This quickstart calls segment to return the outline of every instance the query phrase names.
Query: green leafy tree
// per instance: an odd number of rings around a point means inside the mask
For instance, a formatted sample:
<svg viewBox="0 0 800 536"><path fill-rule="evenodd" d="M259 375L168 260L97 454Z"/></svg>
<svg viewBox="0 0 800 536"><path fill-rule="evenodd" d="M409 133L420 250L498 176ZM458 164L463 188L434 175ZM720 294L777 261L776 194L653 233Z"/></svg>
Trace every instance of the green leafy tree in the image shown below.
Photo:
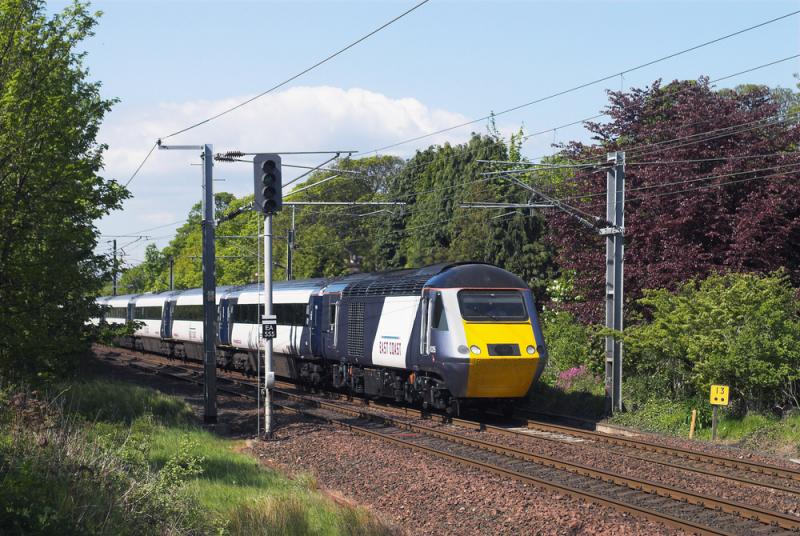
<svg viewBox="0 0 800 536"><path fill-rule="evenodd" d="M119 206L128 193L116 183L100 177L104 147L96 142L97 128L114 101L101 99L99 82L90 81L79 44L91 34L96 21L83 4L75 4L50 17L42 0L0 0L0 160L0 339L0 370L8 375L56 374L72 370L75 360L87 350L88 340L82 334L109 260L94 253L98 233L92 222Z"/></svg>
<svg viewBox="0 0 800 536"><path fill-rule="evenodd" d="M552 249L543 239L547 227L541 213L518 210L505 214L476 209L462 209L461 203L481 201L523 203L529 201L529 193L504 179L484 177L482 173L491 169L477 160L498 160L519 159L519 142L522 133L517 133L508 144L490 130L490 136L474 134L466 144L437 146L418 152L388 184L388 196L408 203L404 210L391 215L377 233L375 247L381 268L410 267L445 261L479 261L492 263L512 271L527 281L541 299L554 270Z"/></svg>
<svg viewBox="0 0 800 536"><path fill-rule="evenodd" d="M585 365L595 374L602 374L604 369L603 348L601 340L596 335L591 328L582 324L570 313L566 311L557 311L548 309L543 311L539 318L548 351L549 361L546 374L553 379L558 372Z"/></svg>
<svg viewBox="0 0 800 536"><path fill-rule="evenodd" d="M695 280L685 283L674 293L664 289L648 290L639 301L652 320L627 329L624 337L629 374L659 378L659 383L669 385L673 396L705 396L711 384L726 384L731 386L734 402L742 409L767 409L798 404L797 392L800 376L800 303L786 275L780 272L765 276L732 273L725 275L713 275L702 281Z"/></svg>

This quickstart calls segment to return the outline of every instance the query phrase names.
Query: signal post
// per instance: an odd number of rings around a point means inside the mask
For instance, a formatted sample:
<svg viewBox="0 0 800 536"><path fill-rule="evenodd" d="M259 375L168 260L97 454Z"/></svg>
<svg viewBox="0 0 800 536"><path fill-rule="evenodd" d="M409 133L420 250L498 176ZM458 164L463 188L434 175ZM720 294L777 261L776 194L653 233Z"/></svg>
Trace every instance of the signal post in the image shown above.
<svg viewBox="0 0 800 536"><path fill-rule="evenodd" d="M273 341L277 332L277 324L272 305L272 281L273 277L272 262L272 216L282 209L282 178L281 159L280 155L272 153L259 153L254 156L254 177L255 209L265 214L264 239L264 313L262 317L262 336L264 340L265 356L265 375L264 380L265 402L265 439L271 438L273 434L271 392L274 385L274 373L272 369Z"/></svg>

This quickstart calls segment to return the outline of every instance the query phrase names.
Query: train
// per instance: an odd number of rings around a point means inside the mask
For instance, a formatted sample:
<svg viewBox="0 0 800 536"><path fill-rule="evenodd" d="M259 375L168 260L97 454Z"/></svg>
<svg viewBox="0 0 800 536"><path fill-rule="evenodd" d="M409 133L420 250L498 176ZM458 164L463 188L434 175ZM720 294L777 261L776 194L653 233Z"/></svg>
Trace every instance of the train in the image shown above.
<svg viewBox="0 0 800 536"><path fill-rule="evenodd" d="M339 277L288 281L273 283L273 312L277 318L276 336L273 340L273 368L275 376L314 388L344 390L367 397L392 399L457 415L465 405L513 407L514 402L525 396L541 375L547 363L547 349L538 320L533 293L521 278L489 263L461 263L442 263L421 268L375 273L359 273ZM202 288L155 293L101 297L96 299L101 314L91 322L122 323L135 322L134 333L117 341L122 346L181 359L203 360L203 323ZM251 284L216 288L217 321L215 329L217 366L255 375L263 358L264 341L260 324L264 313L263 285Z"/></svg>

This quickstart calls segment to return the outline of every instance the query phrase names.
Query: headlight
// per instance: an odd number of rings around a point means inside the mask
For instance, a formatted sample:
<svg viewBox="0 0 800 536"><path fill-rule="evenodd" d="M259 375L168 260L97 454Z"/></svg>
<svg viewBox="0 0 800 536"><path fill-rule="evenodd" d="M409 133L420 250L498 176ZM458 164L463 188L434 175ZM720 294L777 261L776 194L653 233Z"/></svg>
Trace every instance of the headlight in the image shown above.
<svg viewBox="0 0 800 536"><path fill-rule="evenodd" d="M472 345L470 348L471 352L477 355L480 355L481 351L479 347L476 345Z"/></svg>
<svg viewBox="0 0 800 536"><path fill-rule="evenodd" d="M528 354L532 355L536 352L536 348L532 345L528 345L526 349L526 350Z"/></svg>

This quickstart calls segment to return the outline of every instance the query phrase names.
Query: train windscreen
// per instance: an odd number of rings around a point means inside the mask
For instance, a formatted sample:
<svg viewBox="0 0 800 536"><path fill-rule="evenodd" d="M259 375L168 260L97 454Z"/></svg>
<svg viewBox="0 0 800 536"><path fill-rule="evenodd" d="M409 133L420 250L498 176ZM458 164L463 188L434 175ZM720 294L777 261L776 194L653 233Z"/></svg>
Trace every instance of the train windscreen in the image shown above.
<svg viewBox="0 0 800 536"><path fill-rule="evenodd" d="M459 305L462 317L468 321L498 321L503 322L527 320L528 316L523 296L521 292L513 290L463 290L458 293Z"/></svg>

